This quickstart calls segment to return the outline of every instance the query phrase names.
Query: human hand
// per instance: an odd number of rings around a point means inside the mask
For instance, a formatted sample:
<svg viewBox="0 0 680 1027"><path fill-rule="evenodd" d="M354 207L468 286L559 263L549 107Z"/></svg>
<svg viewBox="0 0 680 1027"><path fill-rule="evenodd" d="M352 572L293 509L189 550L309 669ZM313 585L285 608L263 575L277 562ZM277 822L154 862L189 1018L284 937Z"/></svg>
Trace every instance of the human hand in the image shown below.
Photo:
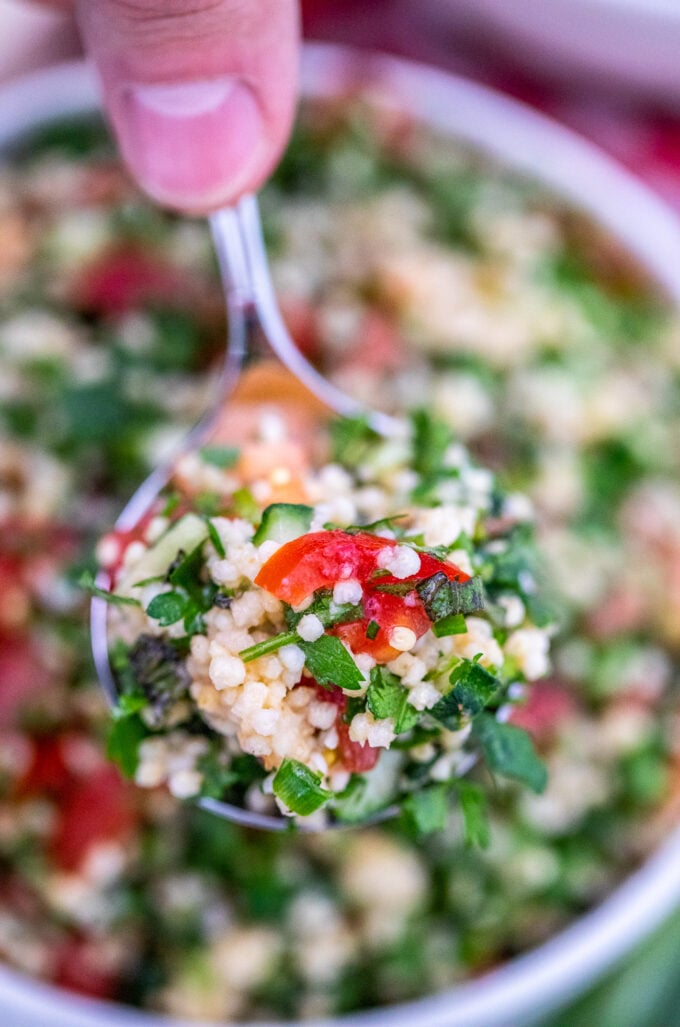
<svg viewBox="0 0 680 1027"><path fill-rule="evenodd" d="M269 175L287 141L295 105L298 50L298 0L77 0L76 9L85 49L96 64L103 87L104 106L129 169L145 191L160 203L186 212L204 213L235 201L242 194L256 190ZM70 0L51 0L65 6Z"/></svg>

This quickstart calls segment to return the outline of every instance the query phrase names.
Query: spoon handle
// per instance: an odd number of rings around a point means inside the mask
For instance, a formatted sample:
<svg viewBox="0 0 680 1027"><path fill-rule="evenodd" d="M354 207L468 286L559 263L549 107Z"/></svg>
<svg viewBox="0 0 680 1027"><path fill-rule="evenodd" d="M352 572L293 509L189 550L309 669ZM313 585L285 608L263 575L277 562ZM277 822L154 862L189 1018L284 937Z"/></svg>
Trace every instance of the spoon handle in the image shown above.
<svg viewBox="0 0 680 1027"><path fill-rule="evenodd" d="M271 276L263 235L257 200L254 195L246 195L236 206L222 209L211 215L210 223L232 326L243 325L246 331L230 331L230 343L227 364L227 375L235 374L261 356L274 356L332 412L344 416L355 416L366 413L362 406L333 385L308 362L296 347L281 314ZM395 421L387 415L374 411L368 413L369 424L380 434L393 434ZM251 330L258 325L266 342L264 349L258 339L259 333Z"/></svg>

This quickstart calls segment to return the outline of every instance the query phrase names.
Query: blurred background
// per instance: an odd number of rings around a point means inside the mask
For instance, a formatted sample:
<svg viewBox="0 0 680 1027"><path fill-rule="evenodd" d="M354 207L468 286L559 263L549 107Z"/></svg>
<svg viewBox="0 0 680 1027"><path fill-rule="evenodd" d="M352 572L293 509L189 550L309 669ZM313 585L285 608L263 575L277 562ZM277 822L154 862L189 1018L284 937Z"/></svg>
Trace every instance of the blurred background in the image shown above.
<svg viewBox="0 0 680 1027"><path fill-rule="evenodd" d="M597 142L642 178L680 212L680 5L672 0L480 0L328 0L302 0L304 32L307 38L349 43L430 63L495 87L542 110ZM667 925L611 977L574 1006L549 1022L552 1027L672 1027L680 1022L680 986L676 969L680 950L680 916L672 915ZM7 80L23 72L78 53L77 36L67 15L17 0L0 0L0 80Z"/></svg>

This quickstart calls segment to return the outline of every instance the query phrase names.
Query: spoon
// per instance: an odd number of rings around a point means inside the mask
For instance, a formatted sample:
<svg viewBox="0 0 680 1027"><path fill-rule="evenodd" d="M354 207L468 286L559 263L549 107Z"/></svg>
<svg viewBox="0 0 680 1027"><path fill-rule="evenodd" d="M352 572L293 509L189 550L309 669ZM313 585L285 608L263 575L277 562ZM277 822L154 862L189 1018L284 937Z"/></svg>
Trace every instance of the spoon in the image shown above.
<svg viewBox="0 0 680 1027"><path fill-rule="evenodd" d="M277 394L297 398L304 394L304 402L312 405L319 417L364 415L377 433L387 435L394 430L396 420L380 412L369 412L329 382L311 366L295 346L279 310L269 268L256 197L248 194L235 207L223 209L211 215L210 224L220 269L228 314L228 344L215 407L192 429L176 453L153 471L132 496L115 522L115 531L128 531L137 525L169 481L179 458L204 444L225 410L232 405L266 399L273 385ZM109 605L103 598L94 596L91 603L91 641L95 667L102 687L111 706L115 707L118 697L118 687L109 660L107 624ZM198 798L197 802L202 808L242 826L278 831L287 830L291 824L287 818L248 810L213 798ZM372 823L394 816L397 810L391 806L372 818ZM96 584L105 590L109 587L108 573L100 573ZM300 825L305 830L319 830L303 818Z"/></svg>

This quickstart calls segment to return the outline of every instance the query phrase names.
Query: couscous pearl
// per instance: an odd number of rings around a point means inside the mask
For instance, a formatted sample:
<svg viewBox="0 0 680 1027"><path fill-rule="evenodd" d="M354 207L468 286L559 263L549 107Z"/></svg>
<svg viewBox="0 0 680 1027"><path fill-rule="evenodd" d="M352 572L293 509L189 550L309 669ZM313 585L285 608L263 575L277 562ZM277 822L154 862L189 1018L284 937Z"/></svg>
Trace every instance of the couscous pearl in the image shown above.
<svg viewBox="0 0 680 1027"><path fill-rule="evenodd" d="M361 602L363 594L362 586L358 580L352 578L336 583L333 589L333 602L339 605L346 604L357 604Z"/></svg>
<svg viewBox="0 0 680 1027"><path fill-rule="evenodd" d="M418 640L416 634L411 628L398 626L390 631L388 636L389 644L395 649L401 652L406 652L412 649Z"/></svg>
<svg viewBox="0 0 680 1027"><path fill-rule="evenodd" d="M298 636L305 641L310 642L317 641L324 633L324 627L320 619L314 614L306 614L301 619L297 627Z"/></svg>
<svg viewBox="0 0 680 1027"><path fill-rule="evenodd" d="M238 657L226 655L214 656L209 665L209 674L215 688L219 690L236 687L244 683L246 676L246 668L244 662Z"/></svg>
<svg viewBox="0 0 680 1027"><path fill-rule="evenodd" d="M169 790L174 797L180 799L190 798L198 794L202 784L202 776L199 771L188 769L184 769L176 772L171 775L168 781L168 786Z"/></svg>
<svg viewBox="0 0 680 1027"><path fill-rule="evenodd" d="M409 546L395 546L393 547L386 547L378 552L377 561L378 567L386 570L398 579L405 579L419 572L421 564L420 554Z"/></svg>

